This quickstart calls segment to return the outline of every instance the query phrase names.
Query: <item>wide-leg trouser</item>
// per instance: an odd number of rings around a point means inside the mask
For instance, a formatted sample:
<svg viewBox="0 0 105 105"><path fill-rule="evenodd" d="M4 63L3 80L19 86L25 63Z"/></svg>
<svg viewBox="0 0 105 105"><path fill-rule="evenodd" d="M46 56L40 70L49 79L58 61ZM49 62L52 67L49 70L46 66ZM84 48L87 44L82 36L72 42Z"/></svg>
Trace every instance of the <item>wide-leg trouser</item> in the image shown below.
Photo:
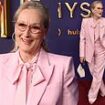
<svg viewBox="0 0 105 105"><path fill-rule="evenodd" d="M88 63L90 71L91 74L93 78L92 81L91 85L88 95L89 98L93 97L92 98L94 97L97 98L97 97L99 90L104 94L105 94L105 86L103 81L103 77L105 65L105 48L103 48L99 43L95 45L95 52L91 63Z"/></svg>

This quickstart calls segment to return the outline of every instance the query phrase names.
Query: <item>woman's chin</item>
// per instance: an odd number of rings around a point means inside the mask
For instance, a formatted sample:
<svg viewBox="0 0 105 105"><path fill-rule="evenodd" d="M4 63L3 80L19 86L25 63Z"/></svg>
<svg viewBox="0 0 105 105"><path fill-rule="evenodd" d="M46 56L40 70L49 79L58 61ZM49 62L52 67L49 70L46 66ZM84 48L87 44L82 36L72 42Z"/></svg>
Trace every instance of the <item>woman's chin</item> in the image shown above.
<svg viewBox="0 0 105 105"><path fill-rule="evenodd" d="M28 53L32 52L32 49L28 47L24 47L19 49L21 50L19 51Z"/></svg>

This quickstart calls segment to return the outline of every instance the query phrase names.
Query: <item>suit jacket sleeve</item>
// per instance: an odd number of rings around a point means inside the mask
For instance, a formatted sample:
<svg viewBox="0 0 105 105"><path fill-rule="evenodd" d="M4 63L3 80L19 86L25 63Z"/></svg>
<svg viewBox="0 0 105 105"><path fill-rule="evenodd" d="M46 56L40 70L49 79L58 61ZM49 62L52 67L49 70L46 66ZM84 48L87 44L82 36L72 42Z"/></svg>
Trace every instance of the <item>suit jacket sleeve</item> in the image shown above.
<svg viewBox="0 0 105 105"><path fill-rule="evenodd" d="M85 46L86 40L85 36L86 32L84 31L86 31L86 27L85 26L86 22L85 21L87 20L83 19L82 21L80 33L80 47L79 45L80 49L80 57L85 57Z"/></svg>
<svg viewBox="0 0 105 105"><path fill-rule="evenodd" d="M63 90L64 88L63 93L63 104L61 105L77 105L78 101L78 87L75 76L74 65L72 59L68 60L68 62L66 64L66 65L65 69L66 67L64 74L64 85Z"/></svg>

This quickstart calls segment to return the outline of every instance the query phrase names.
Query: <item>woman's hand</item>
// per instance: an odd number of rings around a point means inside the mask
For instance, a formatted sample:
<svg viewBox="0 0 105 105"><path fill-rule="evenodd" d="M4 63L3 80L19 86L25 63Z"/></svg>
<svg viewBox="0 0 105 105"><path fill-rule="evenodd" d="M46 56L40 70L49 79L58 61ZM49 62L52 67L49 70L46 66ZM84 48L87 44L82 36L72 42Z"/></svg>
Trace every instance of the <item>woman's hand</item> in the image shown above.
<svg viewBox="0 0 105 105"><path fill-rule="evenodd" d="M82 64L85 60L85 57L80 57L80 61Z"/></svg>

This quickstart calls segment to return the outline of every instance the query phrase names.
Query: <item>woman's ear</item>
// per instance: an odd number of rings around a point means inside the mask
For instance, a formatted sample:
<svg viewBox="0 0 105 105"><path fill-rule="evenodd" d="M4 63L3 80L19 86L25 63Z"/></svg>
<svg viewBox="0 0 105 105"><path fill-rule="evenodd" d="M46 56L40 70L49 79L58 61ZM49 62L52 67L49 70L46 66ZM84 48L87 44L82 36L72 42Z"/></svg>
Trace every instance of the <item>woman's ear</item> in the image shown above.
<svg viewBox="0 0 105 105"><path fill-rule="evenodd" d="M94 9L91 9L92 14L94 14Z"/></svg>

